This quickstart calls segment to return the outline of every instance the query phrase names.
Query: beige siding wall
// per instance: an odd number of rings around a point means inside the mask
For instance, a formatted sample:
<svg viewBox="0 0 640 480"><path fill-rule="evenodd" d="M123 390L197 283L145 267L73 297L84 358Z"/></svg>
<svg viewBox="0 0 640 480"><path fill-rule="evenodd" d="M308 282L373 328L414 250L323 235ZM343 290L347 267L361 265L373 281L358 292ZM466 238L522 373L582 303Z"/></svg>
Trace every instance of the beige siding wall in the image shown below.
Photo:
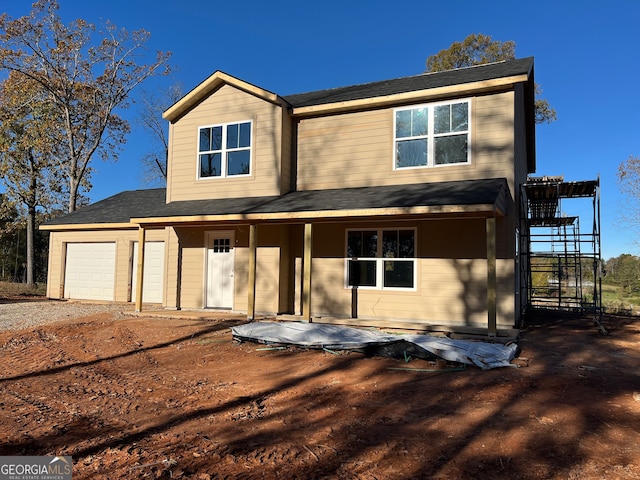
<svg viewBox="0 0 640 480"><path fill-rule="evenodd" d="M138 241L138 229L129 230L99 230L76 232L50 232L49 247L49 265L47 287L47 297L56 299L63 298L66 249L66 243L102 243L111 242L116 243L116 268L114 292L114 301L121 302L128 302L131 298L132 266L133 242ZM167 236L164 229L155 229L146 231L146 241L165 241ZM165 269L167 250L165 247Z"/></svg>
<svg viewBox="0 0 640 480"><path fill-rule="evenodd" d="M282 235L283 231L288 231L287 227L259 227L256 276L256 311L272 313L280 311L280 297L288 293L286 290L288 277L285 271L281 270L282 254L281 241L286 241L288 237ZM180 302L180 307L187 309L200 309L206 306L205 290L206 280L206 235L215 229L203 227L176 229L178 239L182 249L182 258L180 276L182 280ZM235 239L234 257L235 261L234 274L234 298L233 311L247 312L249 248L248 226L233 227Z"/></svg>
<svg viewBox="0 0 640 480"><path fill-rule="evenodd" d="M168 201L234 197L272 195L280 194L284 187L288 188L290 171L282 172L283 148L290 149L290 145L283 143L290 134L290 128L281 108L228 85L225 85L173 124L170 130L170 146L169 161L171 165L167 185ZM198 131L199 127L248 120L253 120L252 171L250 177L197 179L197 167Z"/></svg>
<svg viewBox="0 0 640 480"><path fill-rule="evenodd" d="M298 127L298 189L307 190L412 183L435 182L502 177L507 178L513 190L514 135L513 128L514 92L500 93L472 98L471 165L463 165L393 171L393 108L300 120Z"/></svg>
<svg viewBox="0 0 640 480"><path fill-rule="evenodd" d="M525 100L524 86L521 84L517 84L515 91L514 130L515 142L515 176L517 184L519 185L525 182L528 174L527 153L527 142L524 104ZM513 198L519 198L519 194Z"/></svg>
<svg viewBox="0 0 640 480"><path fill-rule="evenodd" d="M476 166L481 175L474 178L490 178L503 177L507 179L509 185L512 199L514 197L514 135L513 131L514 115L514 92L507 92L500 94L488 95L475 98L473 105L473 157L472 161Z"/></svg>
<svg viewBox="0 0 640 480"><path fill-rule="evenodd" d="M206 259L205 238L207 229L203 228L177 228L176 231L181 248L181 269L179 274L181 279L180 294L180 299L179 301L181 308L194 309L204 308L205 304L204 290L205 286L205 263Z"/></svg>
<svg viewBox="0 0 640 480"><path fill-rule="evenodd" d="M418 284L415 291L374 290L362 288L357 291L357 305L358 317L364 319L405 319L434 324L458 324L487 327L487 273L485 219L471 219L466 220L433 220L400 224L384 224L384 228L417 227L418 259ZM346 225L315 225L314 230L314 241L312 315L351 317L353 296L351 289L345 288L345 237ZM503 241L499 241L497 267L498 324L503 327L513 326L514 303L513 286L513 259L508 257L508 249ZM501 220L498 224L498 236L504 236L506 225ZM357 228L377 227L375 224L361 224Z"/></svg>
<svg viewBox="0 0 640 480"><path fill-rule="evenodd" d="M524 234L527 228L526 218L527 210L522 208L522 202L520 186L526 182L528 174L527 157L527 143L524 104L524 86L519 84L516 87L515 93L516 103L514 127L515 137L515 182L517 186L515 201L515 221L514 228L517 226L521 234ZM515 309L518 320L527 303L528 288L527 283L528 274L526 272L526 265L518 259L516 266L516 280L514 286L516 292ZM521 245L520 248L528 249L528 245Z"/></svg>
<svg viewBox="0 0 640 480"><path fill-rule="evenodd" d="M486 239L484 219L460 219L456 220L425 220L413 222L385 222L382 228L417 227L418 283L415 291L357 290L357 308L360 319L408 319L430 323L451 323L486 326ZM298 226L258 226L256 311L263 313L294 311L293 300L299 293L301 283L294 273L302 255L302 228ZM201 227L151 230L147 231L146 241L165 241L166 308L200 309L205 306L206 235L212 228ZM345 287L345 234L350 224L318 224L314 226L312 315L350 317L352 310L352 291ZM59 299L64 273L63 245L68 242L117 242L115 301L128 301L131 282L131 246L138 238L138 230L119 231L53 232L51 238L48 296ZM514 268L508 220L500 218L497 223L498 239L498 323L502 326L513 326L514 304ZM234 228L235 240L234 311L247 311L248 285L248 225ZM355 228L379 228L379 223L361 223ZM178 262L178 245L181 249L182 261ZM176 286L179 278L182 286Z"/></svg>
<svg viewBox="0 0 640 480"><path fill-rule="evenodd" d="M257 251L256 268L256 300L255 311L258 313L264 313L273 314L279 312L278 298L279 300L280 274L279 266L280 264L280 247L258 247ZM249 254L249 248L238 248L236 254L236 272L240 272L236 276L234 311L247 312L248 298L248 275L247 270Z"/></svg>
<svg viewBox="0 0 640 480"><path fill-rule="evenodd" d="M180 308L178 293L179 293L178 284L179 278L178 274L179 270L179 240L175 229L171 227L167 227L166 232L165 243L166 247L165 252L165 282L164 289L165 307L175 309Z"/></svg>
<svg viewBox="0 0 640 480"><path fill-rule="evenodd" d="M485 259L420 259L418 263L419 287L416 292L387 291L359 289L357 293L357 303L358 318L364 319L399 320L410 320L432 324L451 324L487 327L487 296L486 286L487 272ZM312 304L313 315L351 316L353 298L351 290L340 288L344 281L344 276L337 283L325 282L327 278L336 278L336 272L344 271L344 261L333 259L315 259L314 264L314 284ZM497 264L498 284L498 324L503 327L513 327L513 295L509 289L512 263L500 260Z"/></svg>
<svg viewBox="0 0 640 480"><path fill-rule="evenodd" d="M294 167L292 161L294 148L293 141L293 120L286 110L281 112L282 126L282 130L281 167L281 193L287 193L295 188L293 184L293 180L295 177Z"/></svg>

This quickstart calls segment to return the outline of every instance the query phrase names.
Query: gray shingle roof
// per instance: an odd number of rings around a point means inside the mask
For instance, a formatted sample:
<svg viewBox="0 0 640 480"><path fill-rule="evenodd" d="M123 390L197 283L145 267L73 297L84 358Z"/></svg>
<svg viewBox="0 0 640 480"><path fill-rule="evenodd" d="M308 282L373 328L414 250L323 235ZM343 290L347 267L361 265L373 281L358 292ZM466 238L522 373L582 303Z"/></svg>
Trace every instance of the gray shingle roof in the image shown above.
<svg viewBox="0 0 640 480"><path fill-rule="evenodd" d="M462 84L501 78L530 73L533 66L533 56L528 58L506 61L434 73L425 73L418 75L382 81L283 96L286 101L294 107L302 107L377 97L446 86Z"/></svg>
<svg viewBox="0 0 640 480"><path fill-rule="evenodd" d="M257 214L285 214L297 212L338 211L423 206L472 205L491 205L495 203L506 187L506 179L488 179L420 184L293 192L280 196L254 197L183 201L165 204L165 189L136 190L123 192L48 222L45 226L94 224L127 223L130 218L152 218L182 216Z"/></svg>
<svg viewBox="0 0 640 480"><path fill-rule="evenodd" d="M71 225L105 223L128 223L133 216L152 216L160 208L165 205L166 189L162 188L122 192L90 205L80 208L74 212L56 218L44 223L45 226L54 225Z"/></svg>

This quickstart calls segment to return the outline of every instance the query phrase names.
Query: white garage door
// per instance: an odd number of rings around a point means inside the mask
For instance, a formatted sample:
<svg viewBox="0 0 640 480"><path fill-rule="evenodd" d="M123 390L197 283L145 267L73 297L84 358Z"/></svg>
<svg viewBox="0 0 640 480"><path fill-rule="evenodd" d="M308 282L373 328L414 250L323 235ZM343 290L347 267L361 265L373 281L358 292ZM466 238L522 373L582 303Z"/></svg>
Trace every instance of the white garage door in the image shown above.
<svg viewBox="0 0 640 480"><path fill-rule="evenodd" d="M116 243L68 243L66 261L65 274L64 297L71 299L104 300L114 301Z"/></svg>
<svg viewBox="0 0 640 480"><path fill-rule="evenodd" d="M145 246L143 284L143 302L152 303L162 303L164 264L164 242L145 242ZM132 297L131 301L135 301L135 297L137 289L138 242L134 242L133 258Z"/></svg>

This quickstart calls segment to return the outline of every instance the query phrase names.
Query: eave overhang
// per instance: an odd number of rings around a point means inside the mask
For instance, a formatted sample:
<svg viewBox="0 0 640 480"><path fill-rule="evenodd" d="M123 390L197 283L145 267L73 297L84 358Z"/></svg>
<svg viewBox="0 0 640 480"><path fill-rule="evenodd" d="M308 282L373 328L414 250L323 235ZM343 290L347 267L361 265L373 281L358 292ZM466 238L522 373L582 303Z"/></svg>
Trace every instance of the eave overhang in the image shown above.
<svg viewBox="0 0 640 480"><path fill-rule="evenodd" d="M346 101L299 107L293 107L292 115L299 118L340 113L364 109L379 108L401 105L418 101L433 101L444 98L459 97L474 94L479 94L503 90L518 83L525 82L530 78L528 74L519 75L461 84L431 88L383 96Z"/></svg>
<svg viewBox="0 0 640 480"><path fill-rule="evenodd" d="M39 225L39 230L46 231L81 231L104 230L112 230L133 229L138 228L138 225L131 222L125 223L121 222L117 223L71 224L43 225Z"/></svg>
<svg viewBox="0 0 640 480"><path fill-rule="evenodd" d="M76 231L126 229L137 228L141 226L151 228L179 225L278 223L282 224L331 222L379 219L433 218L438 217L490 217L505 216L512 202L506 179L495 178L459 181L378 186L328 190L297 191L277 196L195 200L164 203L164 189L145 190L124 192L42 225L44 231Z"/></svg>
<svg viewBox="0 0 640 480"><path fill-rule="evenodd" d="M324 210L277 213L258 213L215 215L195 215L146 218L131 218L131 224L144 227L188 225L223 224L296 223L322 223L346 220L353 221L360 221L370 219L403 219L419 217L426 218L434 218L443 216L452 217L483 217L504 216L505 213L494 204L469 205L423 206L394 208L339 210L328 211Z"/></svg>

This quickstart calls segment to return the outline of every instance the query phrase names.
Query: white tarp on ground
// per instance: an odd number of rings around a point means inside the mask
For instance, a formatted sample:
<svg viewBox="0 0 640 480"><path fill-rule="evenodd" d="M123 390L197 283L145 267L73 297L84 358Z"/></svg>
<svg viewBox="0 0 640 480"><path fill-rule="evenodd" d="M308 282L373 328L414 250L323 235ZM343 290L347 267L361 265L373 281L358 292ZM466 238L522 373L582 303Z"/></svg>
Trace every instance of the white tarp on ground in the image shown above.
<svg viewBox="0 0 640 480"><path fill-rule="evenodd" d="M286 344L333 349L357 349L399 342L407 342L418 348L449 361L474 365L484 369L508 366L517 353L517 345L514 343L507 345L484 342L459 340L442 337L435 337L428 335L392 335L373 330L368 330L343 326L312 323L284 322L254 322L230 328L234 338L241 341L252 341L269 344Z"/></svg>

